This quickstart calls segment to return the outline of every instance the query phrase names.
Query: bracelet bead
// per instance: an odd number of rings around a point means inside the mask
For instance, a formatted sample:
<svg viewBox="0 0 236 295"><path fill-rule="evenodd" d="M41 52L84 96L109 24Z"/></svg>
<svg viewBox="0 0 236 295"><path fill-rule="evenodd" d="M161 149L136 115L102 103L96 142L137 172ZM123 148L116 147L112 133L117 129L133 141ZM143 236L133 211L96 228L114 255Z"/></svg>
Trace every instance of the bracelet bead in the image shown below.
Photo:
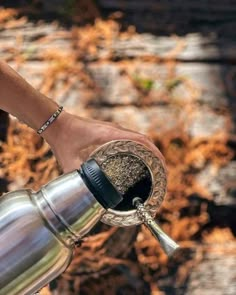
<svg viewBox="0 0 236 295"><path fill-rule="evenodd" d="M50 118L40 127L37 131L38 134L42 134L42 132L44 132L55 120L60 114L62 112L63 108L63 106L60 106Z"/></svg>

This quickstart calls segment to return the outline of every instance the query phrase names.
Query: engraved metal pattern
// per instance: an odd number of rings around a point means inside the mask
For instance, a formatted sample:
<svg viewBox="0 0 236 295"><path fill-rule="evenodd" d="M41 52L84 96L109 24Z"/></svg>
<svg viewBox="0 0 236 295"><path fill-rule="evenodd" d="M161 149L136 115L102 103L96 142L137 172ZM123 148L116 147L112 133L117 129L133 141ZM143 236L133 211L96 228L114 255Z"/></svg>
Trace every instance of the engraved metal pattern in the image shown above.
<svg viewBox="0 0 236 295"><path fill-rule="evenodd" d="M151 215L151 216L155 216L157 210L160 206L164 198L166 191L166 174L163 166L161 161L153 152L143 145L137 142L128 140L115 140L110 142L103 145L94 151L90 156L90 158L94 158L100 165L110 157L121 153L127 154L131 154L140 158L146 165L150 172L152 179L152 187L151 192L144 204L145 208ZM101 221L109 225L114 226L118 226L122 227L126 226L137 225L142 223L142 221L138 215L136 210L120 211L112 209L108 209L106 213L102 217Z"/></svg>
<svg viewBox="0 0 236 295"><path fill-rule="evenodd" d="M143 201L139 198L133 198L133 203L137 209L137 213L145 225L150 231L155 238L160 242L160 244L165 252L170 258L180 246L165 233L154 219L145 208L143 204L140 202Z"/></svg>
<svg viewBox="0 0 236 295"><path fill-rule="evenodd" d="M143 222L143 223L148 224L149 224L154 221L153 220L153 219L151 215L147 211L142 203L138 203L138 205L136 207L137 213L140 218Z"/></svg>

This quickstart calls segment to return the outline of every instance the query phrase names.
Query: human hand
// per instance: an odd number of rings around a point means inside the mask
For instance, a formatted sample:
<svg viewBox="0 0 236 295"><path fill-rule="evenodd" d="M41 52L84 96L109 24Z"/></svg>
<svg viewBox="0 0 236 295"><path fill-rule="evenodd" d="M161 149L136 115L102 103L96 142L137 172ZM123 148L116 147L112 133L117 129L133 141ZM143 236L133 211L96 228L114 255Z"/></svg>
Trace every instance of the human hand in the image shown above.
<svg viewBox="0 0 236 295"><path fill-rule="evenodd" d="M124 128L116 124L78 117L63 111L60 115L41 135L49 144L64 172L67 172L79 168L80 166L97 147L107 142L114 140L124 139L136 141L144 145L148 148L153 151L155 155L161 159L164 165L164 159L160 152L152 142L144 135ZM0 87L1 91L0 98L0 108L16 117L35 130L38 130L42 125L55 111L58 107L57 103L39 92L28 83L16 72L5 63L0 61Z"/></svg>
<svg viewBox="0 0 236 295"><path fill-rule="evenodd" d="M136 141L144 145L151 150L158 157L159 157L165 168L164 158L158 149L149 138L142 134L124 128L117 124L113 123L79 117L63 111L56 120L42 135L51 147L56 158L64 172L68 172L79 168L81 165L97 147L109 141L123 139Z"/></svg>

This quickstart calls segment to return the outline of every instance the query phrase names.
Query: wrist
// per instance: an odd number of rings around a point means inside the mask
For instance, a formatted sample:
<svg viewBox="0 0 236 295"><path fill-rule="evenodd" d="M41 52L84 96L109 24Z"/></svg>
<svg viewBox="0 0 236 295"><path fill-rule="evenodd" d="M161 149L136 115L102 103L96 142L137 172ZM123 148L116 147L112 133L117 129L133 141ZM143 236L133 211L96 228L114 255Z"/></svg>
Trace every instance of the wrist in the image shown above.
<svg viewBox="0 0 236 295"><path fill-rule="evenodd" d="M42 134L40 134L48 143L52 147L57 145L58 143L59 145L59 141L62 142L66 139L64 139L65 134L67 134L67 128L69 121L69 114L64 110L62 110L62 111L59 115L46 129Z"/></svg>
<svg viewBox="0 0 236 295"><path fill-rule="evenodd" d="M43 133L41 132L43 132L54 122L61 113L63 109L63 106L58 107L57 109L50 117L37 131L37 132L39 135Z"/></svg>

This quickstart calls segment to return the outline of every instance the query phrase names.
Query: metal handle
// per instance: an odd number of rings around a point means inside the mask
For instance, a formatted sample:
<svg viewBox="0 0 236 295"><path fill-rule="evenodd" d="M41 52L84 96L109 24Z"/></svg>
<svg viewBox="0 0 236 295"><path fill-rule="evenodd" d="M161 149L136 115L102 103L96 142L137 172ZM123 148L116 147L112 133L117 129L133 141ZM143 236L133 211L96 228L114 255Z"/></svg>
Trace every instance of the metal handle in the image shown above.
<svg viewBox="0 0 236 295"><path fill-rule="evenodd" d="M173 255L177 248L179 248L179 245L168 236L160 227L157 223L152 217L148 211L147 211L142 203L142 200L139 198L134 198L133 201L133 205L136 207L138 216L142 220L146 227L150 230L153 235L160 243L162 247L165 252L169 257Z"/></svg>

